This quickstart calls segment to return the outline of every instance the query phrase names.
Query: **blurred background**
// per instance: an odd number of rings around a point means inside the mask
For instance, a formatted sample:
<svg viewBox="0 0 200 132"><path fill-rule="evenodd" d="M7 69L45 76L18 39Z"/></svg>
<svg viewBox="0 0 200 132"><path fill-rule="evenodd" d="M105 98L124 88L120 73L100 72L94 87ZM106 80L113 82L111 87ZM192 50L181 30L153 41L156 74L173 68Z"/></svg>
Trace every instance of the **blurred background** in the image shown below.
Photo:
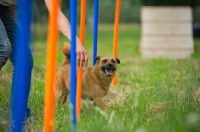
<svg viewBox="0 0 200 132"><path fill-rule="evenodd" d="M140 17L141 7L144 6L191 6L191 7L193 11L193 23L196 28L196 25L200 24L200 0L161 0L163 1L157 0L122 0L121 3L121 10L120 23L133 23L140 24ZM99 3L99 23L102 24L112 24L114 23L115 5L115 0L100 0ZM48 12L43 0L34 0L33 3L33 24L47 24L48 22ZM87 27L92 30L93 12L93 5L94 0L87 0ZM70 19L69 14L69 0L63 0L61 4L63 13ZM78 0L77 3L77 15L78 13L77 21L79 24L80 4L80 0ZM39 27L40 31L37 31L37 28L35 28L35 34L39 37L45 37L40 35L45 35L45 34L41 32L41 27ZM44 31L46 31L45 28Z"/></svg>
<svg viewBox="0 0 200 132"><path fill-rule="evenodd" d="M121 3L121 11L120 22L123 23L140 23L140 16L141 6L191 6L193 10L193 19L194 17L193 23L196 24L200 23L200 0L161 0L163 1L157 0L122 0ZM99 23L113 23L114 16L115 12L115 0L99 0ZM43 0L34 0L33 6L34 10L33 8L34 23L46 23L47 21L48 12ZM93 1L95 0L87 0L87 20L89 20L93 15ZM69 0L63 0L61 4L62 6L62 10L67 17L69 18ZM77 11L78 15L80 14L79 9L80 11L80 0L78 0L77 3L78 6ZM79 20L79 16L78 18L78 22Z"/></svg>

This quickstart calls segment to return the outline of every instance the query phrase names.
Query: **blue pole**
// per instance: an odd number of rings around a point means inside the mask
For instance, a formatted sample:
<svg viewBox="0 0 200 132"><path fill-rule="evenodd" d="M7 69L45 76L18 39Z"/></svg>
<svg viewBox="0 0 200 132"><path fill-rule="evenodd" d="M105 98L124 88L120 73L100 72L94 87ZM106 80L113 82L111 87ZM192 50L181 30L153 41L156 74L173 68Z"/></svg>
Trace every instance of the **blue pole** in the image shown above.
<svg viewBox="0 0 200 132"><path fill-rule="evenodd" d="M97 50L98 36L98 12L99 4L99 0L95 0L94 3L94 29L93 44L93 60L96 58L97 54ZM93 64L94 65L97 63L93 61L92 60Z"/></svg>
<svg viewBox="0 0 200 132"><path fill-rule="evenodd" d="M75 131L76 121L76 0L70 0L70 15L71 31L71 42L70 59L71 67L71 71L70 76L71 74L70 86L71 84L70 93L71 91L70 95L70 99L72 107L72 120L71 131Z"/></svg>
<svg viewBox="0 0 200 132"><path fill-rule="evenodd" d="M13 49L13 53L16 58L14 59L16 60L14 70L12 86L11 95L11 131L14 132L22 132L24 126L24 122L26 117L26 111L28 100L29 93L30 89L30 82L29 78L27 74L28 68L28 59L30 58L30 54L27 50L28 45L30 42L30 38L31 34L30 34L31 14L31 1L29 0L18 0L18 4L17 8L18 14L17 19L19 28L14 28L17 30L15 36L15 44L17 45L17 49Z"/></svg>

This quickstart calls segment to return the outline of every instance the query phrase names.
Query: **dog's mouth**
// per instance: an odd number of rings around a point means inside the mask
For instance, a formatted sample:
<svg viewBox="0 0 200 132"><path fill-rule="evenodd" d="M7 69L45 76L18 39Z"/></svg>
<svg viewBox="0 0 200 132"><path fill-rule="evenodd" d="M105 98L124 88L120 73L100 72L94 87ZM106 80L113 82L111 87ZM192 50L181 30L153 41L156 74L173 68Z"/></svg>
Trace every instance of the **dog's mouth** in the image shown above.
<svg viewBox="0 0 200 132"><path fill-rule="evenodd" d="M102 67L102 70L106 75L107 76L109 77L112 76L115 70L115 68L110 68Z"/></svg>

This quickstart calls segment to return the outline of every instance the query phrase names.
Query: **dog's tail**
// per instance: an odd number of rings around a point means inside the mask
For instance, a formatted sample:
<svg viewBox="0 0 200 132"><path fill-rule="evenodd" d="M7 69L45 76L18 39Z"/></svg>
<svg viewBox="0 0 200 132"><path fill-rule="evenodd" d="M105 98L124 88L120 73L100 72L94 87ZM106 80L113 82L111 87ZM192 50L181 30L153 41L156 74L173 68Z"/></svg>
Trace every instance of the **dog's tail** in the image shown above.
<svg viewBox="0 0 200 132"><path fill-rule="evenodd" d="M63 49L62 48L63 53L65 56L65 58L63 64L69 64L70 62L70 44L69 43L65 43Z"/></svg>

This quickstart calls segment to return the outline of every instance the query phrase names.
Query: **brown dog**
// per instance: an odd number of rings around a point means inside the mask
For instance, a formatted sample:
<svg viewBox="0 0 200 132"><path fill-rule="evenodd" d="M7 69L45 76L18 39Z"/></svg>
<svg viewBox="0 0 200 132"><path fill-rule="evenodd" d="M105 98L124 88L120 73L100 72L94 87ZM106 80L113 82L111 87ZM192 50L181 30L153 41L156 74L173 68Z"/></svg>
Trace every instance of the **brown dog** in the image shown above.
<svg viewBox="0 0 200 132"><path fill-rule="evenodd" d="M111 84L112 79L117 69L117 64L120 64L120 60L117 58L105 57L97 56L94 61L95 61L97 65L86 68L83 69L82 84L82 99L86 99L93 100L95 104L96 104L102 108L102 109L110 111L111 110L109 106L108 107L104 101L103 103L102 97L103 97L108 93L110 84ZM65 103L67 99L68 93L69 95L70 81L70 46L69 44L65 44L63 49L63 53L65 57L63 64L59 70L58 71L56 77L56 85L55 94L57 101L62 100L62 103Z"/></svg>

